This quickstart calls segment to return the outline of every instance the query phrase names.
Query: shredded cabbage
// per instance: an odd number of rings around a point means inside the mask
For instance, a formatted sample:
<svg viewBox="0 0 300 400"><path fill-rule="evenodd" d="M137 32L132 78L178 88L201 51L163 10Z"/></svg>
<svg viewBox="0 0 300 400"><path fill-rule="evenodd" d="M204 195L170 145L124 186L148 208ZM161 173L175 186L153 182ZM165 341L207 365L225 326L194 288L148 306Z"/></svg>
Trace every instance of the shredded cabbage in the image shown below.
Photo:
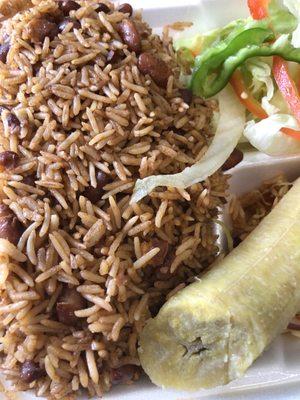
<svg viewBox="0 0 300 400"><path fill-rule="evenodd" d="M278 156L299 154L300 150L300 141L281 132L281 128L289 128L300 132L300 128L295 118L287 114L275 114L256 123L253 121L249 121L246 126L244 134L251 144L258 150L271 156Z"/></svg>
<svg viewBox="0 0 300 400"><path fill-rule="evenodd" d="M157 187L161 186L181 188L182 189L204 180L218 170L228 158L236 146L243 132L245 123L245 110L230 87L228 86L218 94L217 98L219 102L219 119L215 135L212 142L203 158L190 167L185 168L182 172L174 174L151 176L145 178L141 180L137 180L132 198L130 203L135 203L152 192Z"/></svg>
<svg viewBox="0 0 300 400"><path fill-rule="evenodd" d="M292 44L295 48L299 48L300 46L300 0L284 0L283 3L288 9L296 18L298 22L298 24L295 30L293 31L292 36L291 42Z"/></svg>
<svg viewBox="0 0 300 400"><path fill-rule="evenodd" d="M231 22L224 27L214 29L204 33L199 33L190 37L180 37L173 40L173 46L176 52L182 48L186 48L190 50L195 54L198 54L213 44L225 39L233 30L238 29L244 29L247 23L253 23L252 19L239 19Z"/></svg>
<svg viewBox="0 0 300 400"><path fill-rule="evenodd" d="M268 63L256 58L248 61L247 64L247 68L251 73L253 77L253 81L252 88L254 94L262 90L265 92L265 96L262 97L261 101L261 105L268 115L274 114L280 110L269 102L273 98L274 92L274 83L272 77L272 73L270 65Z"/></svg>

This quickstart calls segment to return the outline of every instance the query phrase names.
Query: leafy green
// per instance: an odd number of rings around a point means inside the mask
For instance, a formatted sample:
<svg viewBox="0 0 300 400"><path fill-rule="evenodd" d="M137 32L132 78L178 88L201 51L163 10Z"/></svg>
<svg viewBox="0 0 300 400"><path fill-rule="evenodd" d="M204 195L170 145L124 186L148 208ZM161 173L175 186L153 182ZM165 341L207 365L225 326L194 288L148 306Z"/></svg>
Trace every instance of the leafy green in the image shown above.
<svg viewBox="0 0 300 400"><path fill-rule="evenodd" d="M184 37L174 40L173 44L175 51L184 48L191 50L193 54L198 54L207 48L225 39L231 32L242 29L248 21L252 21L249 19L239 19L231 22L223 28L214 29L203 34L197 34L192 37Z"/></svg>
<svg viewBox="0 0 300 400"><path fill-rule="evenodd" d="M276 107L270 102L274 95L274 82L272 78L272 73L271 66L266 62L259 58L254 58L246 61L246 66L248 70L252 76L252 83L250 87L251 91L254 96L258 94L259 99L263 108L269 116L279 111L277 107Z"/></svg>
<svg viewBox="0 0 300 400"><path fill-rule="evenodd" d="M300 47L300 0L284 0L284 4L294 16L296 19L297 24L296 25L295 29L293 30L292 39L291 41L294 47Z"/></svg>
<svg viewBox="0 0 300 400"><path fill-rule="evenodd" d="M253 121L249 121L246 126L244 133L245 136L256 149L271 156L279 156L299 154L300 150L300 141L292 137L287 135L280 130L283 128L289 128L299 132L300 137L300 130L299 125L293 116L286 114L275 114L258 122Z"/></svg>
<svg viewBox="0 0 300 400"><path fill-rule="evenodd" d="M224 27L210 31L204 34L198 34L190 38L182 38L175 40L174 47L179 54L180 64L186 67L188 65L189 71L193 63L193 57L196 55L194 62L195 66L198 67L208 60L208 56L212 57L212 63L215 68L215 73L218 74L217 68L220 64L216 65L216 51L222 51L226 48L234 48L238 51L243 50L242 44L246 50L251 44L258 44L251 41L251 37L236 47L237 38L247 37L246 31L258 32L264 30L273 30L275 38L282 34L291 34L295 31L293 35L295 43L299 41L300 48L300 27L297 28L298 21L300 21L300 0L284 0L287 7L282 6L277 0L272 0L269 4L269 17L261 20L254 20L251 18L234 20ZM225 87L221 85L219 90ZM185 73L187 73L187 68L185 68ZM207 81L207 86L211 83ZM267 40L271 40L270 36ZM233 52L230 56L234 56ZM200 90L199 94L203 94Z"/></svg>
<svg viewBox="0 0 300 400"><path fill-rule="evenodd" d="M293 15L293 13L289 7L285 8L276 0L274 0L269 3L268 8L269 16L267 19L269 22L269 24L276 34L280 34L289 33L293 32L297 27L297 16ZM284 4L285 3L298 3L298 15L300 12L300 0L285 0Z"/></svg>

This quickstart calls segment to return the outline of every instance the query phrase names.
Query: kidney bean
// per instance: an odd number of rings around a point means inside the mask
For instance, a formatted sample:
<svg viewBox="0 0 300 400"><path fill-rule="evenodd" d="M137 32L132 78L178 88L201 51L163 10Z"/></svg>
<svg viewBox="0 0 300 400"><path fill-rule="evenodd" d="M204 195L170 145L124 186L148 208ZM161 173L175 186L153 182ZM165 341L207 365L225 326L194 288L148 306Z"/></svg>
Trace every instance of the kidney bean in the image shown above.
<svg viewBox="0 0 300 400"><path fill-rule="evenodd" d="M138 67L141 73L145 75L148 74L154 81L158 86L162 87L166 87L168 79L171 74L171 71L166 63L162 60L150 53L142 53L138 58Z"/></svg>
<svg viewBox="0 0 300 400"><path fill-rule="evenodd" d="M191 90L186 88L182 88L184 89L179 89L180 94L184 102L189 105L191 104L193 98L193 94Z"/></svg>
<svg viewBox="0 0 300 400"><path fill-rule="evenodd" d="M166 241L161 239L155 238L151 241L151 247L154 248L159 247L160 251L153 257L151 261L151 265L156 266L154 267L159 267L163 265L169 249L169 243Z"/></svg>
<svg viewBox="0 0 300 400"><path fill-rule="evenodd" d="M0 218L11 216L13 213L12 211L9 207L9 206L3 203L0 203Z"/></svg>
<svg viewBox="0 0 300 400"><path fill-rule="evenodd" d="M75 19L69 18L71 17L66 17L60 22L58 26L59 32L62 32L69 23L71 23L73 24L73 28L71 29L80 29L81 27L81 25L79 21Z"/></svg>
<svg viewBox="0 0 300 400"><path fill-rule="evenodd" d="M102 12L104 12L106 14L110 12L111 11L109 7L104 3L99 3L99 4L96 10L97 13Z"/></svg>
<svg viewBox="0 0 300 400"><path fill-rule="evenodd" d="M110 378L111 376L111 381L112 385L122 384L131 383L133 379L134 380L141 369L137 366L133 365L125 365L115 369L111 369Z"/></svg>
<svg viewBox="0 0 300 400"><path fill-rule="evenodd" d="M113 64L111 63L115 63L119 60L120 56L120 52L119 52L116 50L109 50L109 51L107 55L107 59L106 57L107 62Z"/></svg>
<svg viewBox="0 0 300 400"><path fill-rule="evenodd" d="M10 44L8 43L4 43L0 45L0 61L4 63L6 63L7 59L7 55L9 51L10 47Z"/></svg>
<svg viewBox="0 0 300 400"><path fill-rule="evenodd" d="M10 134L19 134L20 132L21 125L19 119L13 113L9 113L7 117L7 123L9 128Z"/></svg>
<svg viewBox="0 0 300 400"><path fill-rule="evenodd" d="M86 188L83 194L86 197L93 203L95 203L99 201L104 193L104 189L103 188L109 181L109 176L103 172L102 171L98 171L96 175L96 178L97 184L96 188L90 186Z"/></svg>
<svg viewBox="0 0 300 400"><path fill-rule="evenodd" d="M22 183L26 184L30 186L35 186L35 180L37 180L36 176L35 174L32 174L28 175L24 177L23 178Z"/></svg>
<svg viewBox="0 0 300 400"><path fill-rule="evenodd" d="M39 364L36 363L30 360L26 360L21 366L20 373L20 377L22 381L26 383L30 383L44 376L45 374L45 370L41 368L40 368Z"/></svg>
<svg viewBox="0 0 300 400"><path fill-rule="evenodd" d="M127 3L125 3L121 4L118 8L118 11L123 13L125 14L129 14L129 16L132 16L133 10L132 6L131 5Z"/></svg>
<svg viewBox="0 0 300 400"><path fill-rule="evenodd" d="M0 153L0 166L1 166L7 169L11 169L16 167L19 161L19 157L18 154L12 151L5 151Z"/></svg>
<svg viewBox="0 0 300 400"><path fill-rule="evenodd" d="M56 303L56 307L57 317L59 321L66 325L75 326L79 324L81 320L73 313L77 310L83 309L86 305L85 299L77 292L75 288L68 288L63 291L61 296Z"/></svg>
<svg viewBox="0 0 300 400"><path fill-rule="evenodd" d="M9 208L9 207L3 204L2 206L1 204L0 217L0 238L5 239L9 241L15 245L17 245L18 242L20 238L23 233L24 229L22 225L13 212Z"/></svg>
<svg viewBox="0 0 300 400"><path fill-rule="evenodd" d="M129 50L138 53L141 51L141 41L139 33L134 22L128 19L124 19L119 23L118 28L119 33L123 41L128 47Z"/></svg>
<svg viewBox="0 0 300 400"><path fill-rule="evenodd" d="M49 37L51 41L52 40L53 40L55 36L59 33L59 30L57 24L48 20L44 18L36 18L32 20L28 23L27 29L28 35L30 39L33 43L41 43L44 41L45 37Z"/></svg>
<svg viewBox="0 0 300 400"><path fill-rule="evenodd" d="M234 167L238 164L243 160L243 152L237 149L234 149L232 153L231 153L229 157L221 167L223 171L226 171Z"/></svg>
<svg viewBox="0 0 300 400"><path fill-rule="evenodd" d="M70 11L79 9L80 7L80 5L76 2L72 0L61 0L63 1L59 1L59 6L62 11L64 15L69 15Z"/></svg>
<svg viewBox="0 0 300 400"><path fill-rule="evenodd" d="M49 13L43 14L43 18L48 20L49 21L54 23L58 23L61 22L64 17L63 11L59 8Z"/></svg>

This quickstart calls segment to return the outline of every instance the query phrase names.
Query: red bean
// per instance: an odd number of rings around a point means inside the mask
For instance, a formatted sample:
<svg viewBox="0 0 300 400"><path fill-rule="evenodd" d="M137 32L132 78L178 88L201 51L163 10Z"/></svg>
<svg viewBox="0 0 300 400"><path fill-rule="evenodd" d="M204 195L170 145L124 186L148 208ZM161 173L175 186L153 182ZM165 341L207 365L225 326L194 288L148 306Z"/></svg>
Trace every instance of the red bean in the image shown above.
<svg viewBox="0 0 300 400"><path fill-rule="evenodd" d="M111 11L109 7L104 3L99 3L99 4L96 10L97 13L102 12L106 14L110 12Z"/></svg>
<svg viewBox="0 0 300 400"><path fill-rule="evenodd" d="M154 238L151 243L151 247L154 248L159 247L160 249L160 251L153 257L151 261L151 265L156 266L154 267L159 267L163 265L169 249L169 243L166 241L161 239L155 238Z"/></svg>
<svg viewBox="0 0 300 400"><path fill-rule="evenodd" d="M7 117L7 123L9 128L10 134L19 134L20 132L21 125L19 119L14 114L10 113Z"/></svg>
<svg viewBox="0 0 300 400"><path fill-rule="evenodd" d="M9 205L7 205L3 203L1 203L0 206L0 218L11 216L13 212L12 211L8 206Z"/></svg>
<svg viewBox="0 0 300 400"><path fill-rule="evenodd" d="M15 245L17 245L18 242L24 230L23 226L22 225L13 212L7 205L3 204L1 204L0 213L0 238L5 239L9 241Z"/></svg>
<svg viewBox="0 0 300 400"><path fill-rule="evenodd" d="M91 186L87 187L84 192L83 195L89 199L92 203L95 203L99 201L104 193L104 189L103 188L109 181L109 176L103 172L102 171L98 171L96 175L97 187L95 188Z"/></svg>
<svg viewBox="0 0 300 400"><path fill-rule="evenodd" d="M121 4L118 8L118 11L123 13L125 14L129 14L129 16L132 16L133 10L132 6L131 5L127 3L125 3Z"/></svg>
<svg viewBox="0 0 300 400"><path fill-rule="evenodd" d="M120 57L120 53L116 50L109 50L108 54L107 55L107 62L112 64L117 62L118 61Z"/></svg>
<svg viewBox="0 0 300 400"><path fill-rule="evenodd" d="M158 86L162 87L166 87L168 80L169 76L171 75L171 71L166 63L162 60L150 53L142 53L138 58L138 67L141 73L145 75L148 74L154 81Z"/></svg>
<svg viewBox="0 0 300 400"><path fill-rule="evenodd" d="M36 18L32 20L28 24L27 28L27 32L30 39L33 43L42 43L46 37L49 37L52 41L59 32L59 30L57 24L48 20L44 18Z"/></svg>
<svg viewBox="0 0 300 400"><path fill-rule="evenodd" d="M10 47L10 44L8 43L4 43L0 45L0 61L3 61L1 62L6 63L7 59L7 55L9 51Z"/></svg>
<svg viewBox="0 0 300 400"><path fill-rule="evenodd" d="M30 186L35 186L35 180L37 180L36 175L34 174L30 174L32 175L28 175L24 177L23 178L22 183L26 184Z"/></svg>
<svg viewBox="0 0 300 400"><path fill-rule="evenodd" d="M79 9L80 7L80 5L76 2L72 0L62 0L64 1L59 1L59 6L62 11L64 14L65 15L69 15L70 11Z"/></svg>
<svg viewBox="0 0 300 400"><path fill-rule="evenodd" d="M184 88L179 90L181 96L184 102L189 105L191 104L193 98L193 94L191 90L186 88Z"/></svg>
<svg viewBox="0 0 300 400"><path fill-rule="evenodd" d="M56 305L56 309L58 320L66 325L75 326L79 324L81 320L73 313L77 310L83 309L86 305L85 299L77 292L75 288L66 288L63 292Z"/></svg>
<svg viewBox="0 0 300 400"><path fill-rule="evenodd" d="M140 371L140 368L134 365L125 365L115 369L112 369L110 374L111 378L111 381L112 385L123 384L130 383L137 378Z"/></svg>
<svg viewBox="0 0 300 400"><path fill-rule="evenodd" d="M54 23L58 23L61 22L64 17L63 11L62 10L58 8L50 13L43 14L43 18L49 21Z"/></svg>
<svg viewBox="0 0 300 400"><path fill-rule="evenodd" d="M66 17L59 23L58 28L61 33L69 23L72 23L73 25L72 29L80 29L81 27L81 25L79 21L75 19L69 18L71 17Z"/></svg>
<svg viewBox="0 0 300 400"><path fill-rule="evenodd" d="M119 33L123 41L128 47L129 50L138 53L141 51L141 41L139 33L134 22L128 19L124 19L119 23L118 28Z"/></svg>
<svg viewBox="0 0 300 400"><path fill-rule="evenodd" d="M30 383L44 376L45 374L45 370L41 368L40 368L39 364L36 363L30 360L26 360L21 366L20 373L20 377L22 381L26 383Z"/></svg>
<svg viewBox="0 0 300 400"><path fill-rule="evenodd" d="M5 151L0 153L0 166L4 167L6 169L11 169L15 168L18 164L19 160L19 158L18 154L12 151Z"/></svg>
<svg viewBox="0 0 300 400"><path fill-rule="evenodd" d="M223 171L226 171L234 167L238 164L243 160L243 152L235 148L229 157L226 161L221 167Z"/></svg>

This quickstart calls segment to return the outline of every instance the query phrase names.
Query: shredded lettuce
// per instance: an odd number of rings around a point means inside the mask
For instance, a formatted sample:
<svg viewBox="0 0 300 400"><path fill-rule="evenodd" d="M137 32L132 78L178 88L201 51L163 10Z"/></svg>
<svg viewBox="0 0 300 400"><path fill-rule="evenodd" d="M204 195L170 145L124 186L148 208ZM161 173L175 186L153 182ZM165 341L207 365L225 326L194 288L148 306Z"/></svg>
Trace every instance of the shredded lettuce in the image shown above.
<svg viewBox="0 0 300 400"><path fill-rule="evenodd" d="M293 14L296 18L297 21L297 25L293 31L291 42L292 44L295 48L299 48L300 46L300 0L284 0L283 3L288 9L292 15Z"/></svg>
<svg viewBox="0 0 300 400"><path fill-rule="evenodd" d="M268 63L260 59L256 58L248 61L246 65L252 76L252 91L254 95L259 92L265 93L264 94L261 99L261 105L268 115L272 115L280 110L272 104L270 102L274 95L274 83L272 78L272 74L271 67Z"/></svg>
<svg viewBox="0 0 300 400"><path fill-rule="evenodd" d="M137 180L132 198L130 203L135 203L152 192L157 187L163 186L168 187L174 187L183 189L204 180L218 170L228 158L238 143L244 129L245 121L245 110L230 87L228 86L219 93L217 97L219 104L219 118L215 134L211 144L203 158L190 167L185 168L182 172L175 174L151 176L145 178L141 180Z"/></svg>
<svg viewBox="0 0 300 400"><path fill-rule="evenodd" d="M225 39L232 31L244 29L245 24L246 25L247 21L251 21L251 19L239 19L229 23L229 24L224 27L215 29L202 34L197 34L191 37L182 37L177 39L173 41L173 44L175 51L184 48L191 50L194 55L199 54L205 49L211 46L212 44L217 43Z"/></svg>
<svg viewBox="0 0 300 400"><path fill-rule="evenodd" d="M230 38L247 29L255 27L265 27L272 26L272 29L278 34L287 34L292 33L295 29L298 30L297 25L300 18L300 0L284 0L285 8L276 0L272 0L269 4L269 17L262 20L253 20L252 18L238 19L231 22L225 26L217 29L212 30L202 34L200 33L190 37L180 37L173 41L173 45L176 52L183 48L191 50L194 55L198 55L206 49L224 40L230 40ZM300 31L298 37L300 42Z"/></svg>
<svg viewBox="0 0 300 400"><path fill-rule="evenodd" d="M295 118L287 114L275 114L256 123L255 121L249 121L246 126L244 134L251 144L258 150L271 156L281 156L299 154L300 150L300 141L280 131L283 128L289 128L299 132L300 136L300 128Z"/></svg>
<svg viewBox="0 0 300 400"><path fill-rule="evenodd" d="M284 0L283 3L287 8L283 7L281 2L276 0L272 0L268 6L269 18L270 25L277 34L290 33L294 31L297 27L297 20L298 16L294 13L292 8L289 7L287 3L291 3L295 4L296 2L295 8L297 8L300 4L299 0ZM299 15L300 9L298 7L298 14Z"/></svg>

